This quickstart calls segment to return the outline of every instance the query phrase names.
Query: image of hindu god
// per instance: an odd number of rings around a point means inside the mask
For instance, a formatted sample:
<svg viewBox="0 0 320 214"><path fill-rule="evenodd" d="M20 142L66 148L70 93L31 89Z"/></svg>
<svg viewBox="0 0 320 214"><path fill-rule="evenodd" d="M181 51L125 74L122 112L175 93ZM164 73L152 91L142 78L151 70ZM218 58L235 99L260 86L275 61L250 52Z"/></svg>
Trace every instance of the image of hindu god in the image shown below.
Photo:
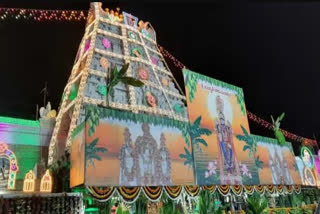
<svg viewBox="0 0 320 214"><path fill-rule="evenodd" d="M220 175L222 183L233 184L241 184L241 176L239 166L237 162L234 149L233 140L232 127L230 121L226 120L224 112L224 102L222 98L218 95L216 98L216 107L218 118L215 122L216 126L215 128L217 133L218 143L220 150L220 168L222 169Z"/></svg>
<svg viewBox="0 0 320 214"><path fill-rule="evenodd" d="M311 152L307 149L303 149L303 155L302 159L305 165L309 168L313 168L313 163L312 154L309 153Z"/></svg>

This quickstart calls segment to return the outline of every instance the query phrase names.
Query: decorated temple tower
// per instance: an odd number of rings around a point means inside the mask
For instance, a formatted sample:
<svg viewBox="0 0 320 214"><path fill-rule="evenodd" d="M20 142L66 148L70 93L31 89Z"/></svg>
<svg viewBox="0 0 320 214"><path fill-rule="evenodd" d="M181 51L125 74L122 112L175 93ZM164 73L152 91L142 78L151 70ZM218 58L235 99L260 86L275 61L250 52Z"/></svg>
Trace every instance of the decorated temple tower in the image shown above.
<svg viewBox="0 0 320 214"><path fill-rule="evenodd" d="M100 3L92 3L88 16L85 32L79 48L73 68L68 82L64 90L63 98L57 118L49 148L49 156L48 160L49 164L63 155L65 150L69 150L71 143L71 137L75 128L85 120L87 105L96 105L106 108L113 108L121 110L144 114L152 114L180 121L187 122L188 119L183 92L175 80L158 48L156 40L156 34L153 28L149 22L138 21L138 19L130 14L122 12L118 9L114 11L107 9L103 10ZM140 80L144 83L143 87L134 87L121 83L117 84L111 92L107 91L111 76L115 67L119 70L128 62L130 65L126 73L127 77L132 77Z"/></svg>

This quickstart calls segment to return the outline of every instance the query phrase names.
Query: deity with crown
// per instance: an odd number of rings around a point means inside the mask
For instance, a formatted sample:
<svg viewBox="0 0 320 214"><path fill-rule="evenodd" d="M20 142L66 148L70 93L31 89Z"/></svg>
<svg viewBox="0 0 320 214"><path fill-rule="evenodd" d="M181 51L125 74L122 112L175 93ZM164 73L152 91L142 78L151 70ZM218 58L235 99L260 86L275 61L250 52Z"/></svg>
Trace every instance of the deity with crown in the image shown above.
<svg viewBox="0 0 320 214"><path fill-rule="evenodd" d="M162 185L170 185L171 183L171 160L169 151L167 147L166 146L166 140L164 135L162 132L160 140L160 148L157 157L156 156L157 162L157 173L159 174L158 179L158 183L160 183Z"/></svg>
<svg viewBox="0 0 320 214"><path fill-rule="evenodd" d="M137 165L136 154L131 141L131 136L130 132L128 128L125 128L124 133L124 138L125 142L122 146L120 150L120 185L124 185L131 186L136 185L136 171Z"/></svg>
<svg viewBox="0 0 320 214"><path fill-rule="evenodd" d="M220 154L220 178L222 184L241 184L242 180L240 172L239 166L236 159L234 150L233 139L232 129L230 121L226 121L224 113L224 105L223 101L220 96L216 96L216 104L218 116L219 117L216 121L216 129Z"/></svg>
<svg viewBox="0 0 320 214"><path fill-rule="evenodd" d="M158 152L157 143L156 141L151 134L149 125L145 122L142 126L143 135L142 136L138 136L135 143L136 148L138 165L137 172L138 172L137 177L137 184L140 185L150 186L155 185L156 181L156 157Z"/></svg>

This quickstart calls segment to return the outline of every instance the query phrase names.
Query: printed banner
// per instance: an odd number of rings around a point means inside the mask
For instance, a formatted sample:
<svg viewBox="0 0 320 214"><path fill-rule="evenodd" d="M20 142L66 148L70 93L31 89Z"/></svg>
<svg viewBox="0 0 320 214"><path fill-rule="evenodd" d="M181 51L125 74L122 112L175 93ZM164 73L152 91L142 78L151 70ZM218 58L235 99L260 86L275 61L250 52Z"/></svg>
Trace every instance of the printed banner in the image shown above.
<svg viewBox="0 0 320 214"><path fill-rule="evenodd" d="M296 157L296 160L303 185L310 186L317 186L317 171L315 165L315 160L313 155L309 148L305 146L304 146L301 148L301 152L300 157Z"/></svg>
<svg viewBox="0 0 320 214"><path fill-rule="evenodd" d="M257 151L256 155L262 163L259 169L260 184L286 185L301 184L301 180L298 168L293 151L291 143L287 142L287 145L282 146L278 145L278 143L276 139L252 135L253 139L257 145Z"/></svg>
<svg viewBox="0 0 320 214"><path fill-rule="evenodd" d="M70 160L71 164L70 175L70 187L74 187L80 185L82 185L84 182L85 159L85 133L84 124L81 126L77 127L73 133L73 137L71 151Z"/></svg>
<svg viewBox="0 0 320 214"><path fill-rule="evenodd" d="M192 152L191 146L188 143L187 123L180 122L175 120L144 114L136 114L128 112L96 107L97 111L95 110L88 114L100 112L98 117L94 115L87 120L86 131L85 161L86 165L85 174L85 184L91 186L156 186L185 185L194 184Z"/></svg>
<svg viewBox="0 0 320 214"><path fill-rule="evenodd" d="M236 185L241 184L245 184L250 185L259 183L258 169L255 163L254 156L254 146L246 139L249 139L249 128L244 100L243 92L241 88L195 73L185 69L183 71L185 81L188 111L190 122L190 135L194 153L194 161L197 185L230 184Z"/></svg>

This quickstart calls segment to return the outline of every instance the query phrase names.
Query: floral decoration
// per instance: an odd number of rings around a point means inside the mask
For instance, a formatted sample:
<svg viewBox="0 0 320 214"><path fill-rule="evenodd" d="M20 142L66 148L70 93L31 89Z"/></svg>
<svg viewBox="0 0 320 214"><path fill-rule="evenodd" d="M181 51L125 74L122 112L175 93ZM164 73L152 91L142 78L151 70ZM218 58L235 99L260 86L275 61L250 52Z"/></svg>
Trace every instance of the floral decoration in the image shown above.
<svg viewBox="0 0 320 214"><path fill-rule="evenodd" d="M149 78L149 73L147 69L143 68L139 68L138 71L139 78L143 80L148 80Z"/></svg>
<svg viewBox="0 0 320 214"><path fill-rule="evenodd" d="M108 49L109 48L111 47L111 42L106 38L105 37L102 41L103 46Z"/></svg>
<svg viewBox="0 0 320 214"><path fill-rule="evenodd" d="M153 64L158 65L158 59L156 57L152 56L151 55L151 60Z"/></svg>
<svg viewBox="0 0 320 214"><path fill-rule="evenodd" d="M109 62L107 58L103 57L100 58L100 63L101 67L103 67L106 71L109 67Z"/></svg>
<svg viewBox="0 0 320 214"><path fill-rule="evenodd" d="M149 106L154 107L156 107L156 99L152 93L151 92L147 92L146 95L147 102Z"/></svg>
<svg viewBox="0 0 320 214"><path fill-rule="evenodd" d="M205 178L207 178L214 174L216 174L217 165L217 161L210 161L208 164L207 170L205 172Z"/></svg>
<svg viewBox="0 0 320 214"><path fill-rule="evenodd" d="M245 175L251 179L252 177L252 175L249 171L246 164L240 164L241 169L243 176Z"/></svg>

